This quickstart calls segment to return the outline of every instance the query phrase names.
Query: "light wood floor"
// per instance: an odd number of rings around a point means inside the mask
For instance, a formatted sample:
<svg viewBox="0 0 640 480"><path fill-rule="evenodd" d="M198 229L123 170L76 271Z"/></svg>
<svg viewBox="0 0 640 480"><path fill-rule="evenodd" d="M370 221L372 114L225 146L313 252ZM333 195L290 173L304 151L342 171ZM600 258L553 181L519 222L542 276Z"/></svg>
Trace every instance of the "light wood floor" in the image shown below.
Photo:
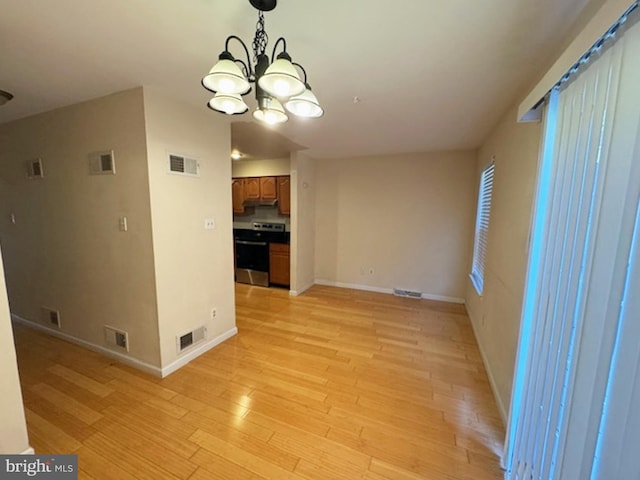
<svg viewBox="0 0 640 480"><path fill-rule="evenodd" d="M285 290L237 285L237 335L163 380L153 377L76 346L20 326L14 328L31 444L38 453L78 453L82 479L192 479L261 479L478 480L502 478L498 456L505 436L470 325L462 306L317 286L298 298L290 298Z"/></svg>

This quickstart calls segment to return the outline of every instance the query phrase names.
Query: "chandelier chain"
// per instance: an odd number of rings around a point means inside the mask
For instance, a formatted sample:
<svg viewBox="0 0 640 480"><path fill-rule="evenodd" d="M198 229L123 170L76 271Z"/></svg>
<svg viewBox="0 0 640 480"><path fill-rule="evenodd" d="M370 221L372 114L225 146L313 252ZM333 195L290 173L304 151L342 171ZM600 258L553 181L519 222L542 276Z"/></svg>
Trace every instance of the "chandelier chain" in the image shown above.
<svg viewBox="0 0 640 480"><path fill-rule="evenodd" d="M257 63L258 57L264 54L268 43L268 36L265 30L265 25L263 13L262 11L259 11L259 16L258 21L256 25L256 31L255 36L253 40L254 63Z"/></svg>

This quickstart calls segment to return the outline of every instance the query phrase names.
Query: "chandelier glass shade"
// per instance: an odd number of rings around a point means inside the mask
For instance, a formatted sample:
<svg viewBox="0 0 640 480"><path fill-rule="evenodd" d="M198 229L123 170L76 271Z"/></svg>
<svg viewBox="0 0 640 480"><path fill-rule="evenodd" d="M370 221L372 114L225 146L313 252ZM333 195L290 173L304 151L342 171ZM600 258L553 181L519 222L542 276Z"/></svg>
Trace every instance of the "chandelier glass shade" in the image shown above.
<svg viewBox="0 0 640 480"><path fill-rule="evenodd" d="M203 78L202 83L205 88L214 92L220 92L228 94L244 94L250 91L251 87L249 81L247 80L238 66L230 55L224 55L225 51L220 57L219 61L213 66L208 75Z"/></svg>
<svg viewBox="0 0 640 480"><path fill-rule="evenodd" d="M255 84L255 95L258 106L252 115L259 121L271 124L282 123L289 120L283 104L288 112L298 117L319 118L324 112L308 83L305 69L300 64L292 62L287 50L286 39L279 37L274 46L271 61L266 53L268 37L264 27L263 11L275 9L276 0L249 0L260 11L252 45L254 55L252 63L246 44L239 37L232 35L226 39L225 50L218 56L218 61L202 80L203 87L216 94L208 103L208 107L216 111L230 115L244 114L249 108L242 97L252 91L251 83ZM235 58L229 50L231 41L239 42L246 56L246 61ZM283 49L276 57L276 52L279 45Z"/></svg>
<svg viewBox="0 0 640 480"><path fill-rule="evenodd" d="M245 103L240 95L231 93L227 94L218 92L208 103L208 107L216 111L231 115L244 113L248 110L248 106Z"/></svg>
<svg viewBox="0 0 640 480"><path fill-rule="evenodd" d="M253 112L253 116L255 119L270 125L274 125L288 121L288 118L282 105L276 98L265 98L259 105L257 109Z"/></svg>
<svg viewBox="0 0 640 480"><path fill-rule="evenodd" d="M304 93L305 85L300 78L288 54L283 51L278 57L267 69L263 75L259 78L258 83L259 87L272 96L279 98L287 98Z"/></svg>
<svg viewBox="0 0 640 480"><path fill-rule="evenodd" d="M318 101L315 95L307 84L305 90L302 94L290 98L285 104L286 109L293 114L300 117L317 118L323 115L323 110Z"/></svg>

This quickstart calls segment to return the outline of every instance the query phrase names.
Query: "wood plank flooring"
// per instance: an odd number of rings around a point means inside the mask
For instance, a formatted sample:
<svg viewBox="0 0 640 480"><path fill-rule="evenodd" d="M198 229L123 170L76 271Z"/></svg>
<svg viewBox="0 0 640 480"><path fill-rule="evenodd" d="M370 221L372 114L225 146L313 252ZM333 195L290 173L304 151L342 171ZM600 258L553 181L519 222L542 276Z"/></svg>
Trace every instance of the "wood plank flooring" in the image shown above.
<svg viewBox="0 0 640 480"><path fill-rule="evenodd" d="M238 335L161 380L66 342L15 324L16 345L31 444L38 453L78 453L81 479L204 479L441 480L492 480L502 478L499 462L504 433L466 312L462 306L359 291L316 286L298 298L290 298L286 290L236 285Z"/></svg>

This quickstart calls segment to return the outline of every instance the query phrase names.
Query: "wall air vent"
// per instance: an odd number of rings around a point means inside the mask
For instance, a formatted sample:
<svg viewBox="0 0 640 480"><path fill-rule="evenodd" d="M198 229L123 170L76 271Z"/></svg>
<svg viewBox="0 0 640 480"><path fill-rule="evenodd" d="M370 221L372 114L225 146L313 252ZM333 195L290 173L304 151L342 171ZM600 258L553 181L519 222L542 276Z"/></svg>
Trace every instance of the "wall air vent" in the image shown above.
<svg viewBox="0 0 640 480"><path fill-rule="evenodd" d="M27 162L27 173L28 177L32 179L39 178L43 178L44 176L42 161L39 157L38 159L31 160Z"/></svg>
<svg viewBox="0 0 640 480"><path fill-rule="evenodd" d="M106 325L104 326L105 340L106 344L112 347L116 347L124 350L128 352L129 348L128 333Z"/></svg>
<svg viewBox="0 0 640 480"><path fill-rule="evenodd" d="M177 345L177 352L178 354L203 341L206 339L207 331L206 326L202 326L195 329L185 333L176 337Z"/></svg>
<svg viewBox="0 0 640 480"><path fill-rule="evenodd" d="M393 294L397 296L405 297L410 298L422 298L422 294L421 292L413 291L402 289L397 289L397 288L393 290Z"/></svg>
<svg viewBox="0 0 640 480"><path fill-rule="evenodd" d="M114 153L111 149L111 151L94 152L89 155L89 169L91 175L115 175L115 164Z"/></svg>
<svg viewBox="0 0 640 480"><path fill-rule="evenodd" d="M50 327L54 327L59 329L61 328L60 317L60 313L56 310L46 307L41 307L41 319L42 323Z"/></svg>
<svg viewBox="0 0 640 480"><path fill-rule="evenodd" d="M169 154L168 158L169 172L171 173L192 176L199 176L199 164L197 160L181 155L173 154Z"/></svg>

